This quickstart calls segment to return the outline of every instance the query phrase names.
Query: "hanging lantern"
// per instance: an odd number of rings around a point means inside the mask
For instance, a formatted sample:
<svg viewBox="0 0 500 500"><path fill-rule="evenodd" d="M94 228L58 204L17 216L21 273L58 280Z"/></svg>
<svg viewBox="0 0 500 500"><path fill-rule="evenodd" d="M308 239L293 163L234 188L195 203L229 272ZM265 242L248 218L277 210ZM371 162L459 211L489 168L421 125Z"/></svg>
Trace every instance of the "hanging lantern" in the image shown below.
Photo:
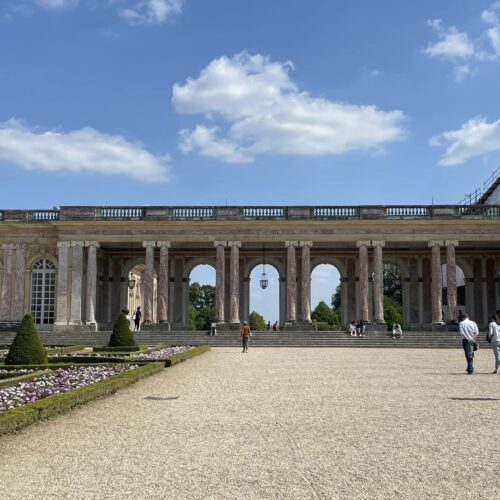
<svg viewBox="0 0 500 500"><path fill-rule="evenodd" d="M268 280L267 275L265 271L265 260L264 247L263 250L263 270L261 276L260 282L260 286L262 289L266 289L268 286Z"/></svg>

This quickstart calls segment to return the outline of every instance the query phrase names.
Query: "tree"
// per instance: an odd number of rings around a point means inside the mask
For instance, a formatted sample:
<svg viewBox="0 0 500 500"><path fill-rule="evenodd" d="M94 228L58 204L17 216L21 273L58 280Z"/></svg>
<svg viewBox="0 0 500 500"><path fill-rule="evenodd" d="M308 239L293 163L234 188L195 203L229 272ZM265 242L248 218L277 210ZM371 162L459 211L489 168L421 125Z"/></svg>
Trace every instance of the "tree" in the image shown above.
<svg viewBox="0 0 500 500"><path fill-rule="evenodd" d="M336 290L332 296L331 303L331 305L333 309L340 309L341 305L341 284L339 283L336 288Z"/></svg>
<svg viewBox="0 0 500 500"><path fill-rule="evenodd" d="M189 330L209 330L212 322L215 317L215 287L211 285L201 285L195 281L189 288Z"/></svg>
<svg viewBox="0 0 500 500"><path fill-rule="evenodd" d="M135 346L136 344L135 339L133 333L130 328L130 322L126 315L122 313L119 316L114 326L108 345L111 347L122 347Z"/></svg>
<svg viewBox="0 0 500 500"><path fill-rule="evenodd" d="M384 296L389 297L395 301L398 305L402 306L401 275L399 269L395 266L388 264L384 264L383 277Z"/></svg>
<svg viewBox="0 0 500 500"><path fill-rule="evenodd" d="M258 331L262 331L266 330L266 324L264 318L260 314L255 311L252 311L249 316L249 321L251 330Z"/></svg>
<svg viewBox="0 0 500 500"><path fill-rule="evenodd" d="M389 330L391 330L394 323L403 324L402 306L397 303L394 299L386 296L384 299L384 317L387 324Z"/></svg>
<svg viewBox="0 0 500 500"><path fill-rule="evenodd" d="M320 301L314 310L311 315L311 319L317 322L321 322L331 324L332 322L332 311L324 301Z"/></svg>
<svg viewBox="0 0 500 500"><path fill-rule="evenodd" d="M47 364L48 361L46 351L31 315L25 315L22 320L17 333L11 345L5 360L5 365L30 365Z"/></svg>

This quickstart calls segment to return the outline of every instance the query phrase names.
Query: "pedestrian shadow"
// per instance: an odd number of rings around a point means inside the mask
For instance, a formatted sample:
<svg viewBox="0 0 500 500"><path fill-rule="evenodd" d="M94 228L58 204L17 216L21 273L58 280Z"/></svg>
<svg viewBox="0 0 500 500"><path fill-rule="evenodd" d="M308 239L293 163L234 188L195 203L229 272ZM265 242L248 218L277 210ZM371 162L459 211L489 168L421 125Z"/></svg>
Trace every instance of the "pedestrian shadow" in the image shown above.
<svg viewBox="0 0 500 500"><path fill-rule="evenodd" d="M171 397L162 397L148 396L142 399L147 400L162 401L175 400L179 399L179 396Z"/></svg>
<svg viewBox="0 0 500 500"><path fill-rule="evenodd" d="M450 400L459 401L500 401L500 398L482 397L449 397Z"/></svg>

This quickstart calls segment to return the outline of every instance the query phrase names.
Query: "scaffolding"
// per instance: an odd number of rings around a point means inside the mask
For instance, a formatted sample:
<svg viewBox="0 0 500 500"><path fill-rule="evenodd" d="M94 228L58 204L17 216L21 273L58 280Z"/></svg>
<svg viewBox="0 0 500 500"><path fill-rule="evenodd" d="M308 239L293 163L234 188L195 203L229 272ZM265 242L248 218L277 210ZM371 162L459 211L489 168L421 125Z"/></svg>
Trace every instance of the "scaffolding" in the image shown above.
<svg viewBox="0 0 500 500"><path fill-rule="evenodd" d="M483 204L487 198L500 183L500 165L482 184L482 185L470 193L465 195L465 197L457 204L462 205L476 205Z"/></svg>

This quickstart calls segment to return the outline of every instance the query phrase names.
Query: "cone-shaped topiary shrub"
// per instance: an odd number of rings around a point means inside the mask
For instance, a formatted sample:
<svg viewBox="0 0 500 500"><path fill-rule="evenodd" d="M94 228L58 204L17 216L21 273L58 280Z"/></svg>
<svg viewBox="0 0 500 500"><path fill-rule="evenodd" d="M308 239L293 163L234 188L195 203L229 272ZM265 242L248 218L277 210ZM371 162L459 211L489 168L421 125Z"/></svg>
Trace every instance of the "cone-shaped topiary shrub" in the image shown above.
<svg viewBox="0 0 500 500"><path fill-rule="evenodd" d="M114 347L135 346L136 344L133 333L130 328L130 323L128 319L125 314L120 314L117 321L114 326L112 334L109 341L109 347Z"/></svg>
<svg viewBox="0 0 500 500"><path fill-rule="evenodd" d="M25 315L20 325L17 333L11 345L5 360L5 365L19 365L48 364L47 355L34 321L31 315Z"/></svg>

